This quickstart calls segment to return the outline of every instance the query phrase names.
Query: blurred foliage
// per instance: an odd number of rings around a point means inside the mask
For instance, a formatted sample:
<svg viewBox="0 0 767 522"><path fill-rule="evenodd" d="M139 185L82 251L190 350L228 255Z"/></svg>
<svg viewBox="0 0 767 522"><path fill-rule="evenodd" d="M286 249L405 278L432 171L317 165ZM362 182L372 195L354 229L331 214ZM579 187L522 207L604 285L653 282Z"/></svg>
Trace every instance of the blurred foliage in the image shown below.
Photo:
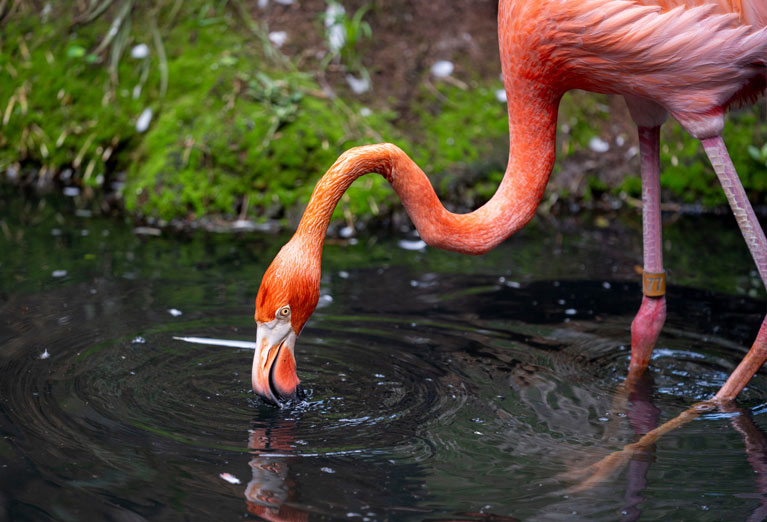
<svg viewBox="0 0 767 522"><path fill-rule="evenodd" d="M443 83L423 89L416 102L414 111L423 132L415 140L412 156L425 172L432 175L435 188L443 198L462 194L462 203L471 206L492 196L504 174L508 152L508 119L506 105L497 99L497 90L503 88L500 80L490 85L483 85L479 82L469 88Z"/></svg>
<svg viewBox="0 0 767 522"><path fill-rule="evenodd" d="M661 145L661 185L666 198L687 203L698 203L710 207L728 204L725 196L700 142L686 133L675 121L671 120L662 128ZM755 155L756 148L754 144L762 144L767 142L767 120L765 120L765 108L763 103L729 114L726 119L723 134L729 153L752 203L763 204L767 188L766 161L760 157L761 152ZM635 197L641 197L641 181L638 175L628 176L620 188Z"/></svg>

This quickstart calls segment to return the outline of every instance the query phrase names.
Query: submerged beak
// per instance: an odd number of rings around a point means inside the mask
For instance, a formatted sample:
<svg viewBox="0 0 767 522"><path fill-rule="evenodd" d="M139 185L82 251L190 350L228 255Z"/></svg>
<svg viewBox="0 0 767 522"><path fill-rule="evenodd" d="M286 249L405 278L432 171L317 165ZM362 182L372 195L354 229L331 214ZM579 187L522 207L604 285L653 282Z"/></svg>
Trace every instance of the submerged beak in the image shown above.
<svg viewBox="0 0 767 522"><path fill-rule="evenodd" d="M299 390L299 381L296 371L294 352L295 341L297 336L290 324L272 322L268 323L258 323L257 332L257 345L254 357L252 371L252 384L254 391L269 401L278 405L286 401L297 397Z"/></svg>

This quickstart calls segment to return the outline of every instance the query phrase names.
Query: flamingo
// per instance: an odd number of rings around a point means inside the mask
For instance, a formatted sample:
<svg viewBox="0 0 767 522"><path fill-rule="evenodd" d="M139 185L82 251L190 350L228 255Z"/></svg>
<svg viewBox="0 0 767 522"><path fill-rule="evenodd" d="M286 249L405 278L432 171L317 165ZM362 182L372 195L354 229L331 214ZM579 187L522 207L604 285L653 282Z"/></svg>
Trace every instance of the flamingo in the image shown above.
<svg viewBox="0 0 767 522"><path fill-rule="evenodd" d="M508 106L510 150L506 172L494 196L481 207L467 214L453 214L443 207L424 172L397 145L380 144L357 147L344 152L318 182L294 235L280 250L264 274L256 299L257 345L252 368L253 390L278 405L300 393L294 350L295 340L318 304L323 243L334 208L351 183L366 173L382 174L396 192L424 242L434 247L474 255L488 252L531 220L540 202L555 161L555 139L558 104L566 91L573 89L622 95L638 128L643 202L643 298L631 326L630 380L644 373L666 316L665 281L661 248L659 166L660 128L670 113L692 137L699 139L719 179L763 281L767 286L767 242L734 168L721 135L726 109L754 101L767 86L767 3L763 0L500 0L498 12L498 29L502 70ZM753 346L711 401L725 403L735 398L767 358L767 321L765 317Z"/></svg>

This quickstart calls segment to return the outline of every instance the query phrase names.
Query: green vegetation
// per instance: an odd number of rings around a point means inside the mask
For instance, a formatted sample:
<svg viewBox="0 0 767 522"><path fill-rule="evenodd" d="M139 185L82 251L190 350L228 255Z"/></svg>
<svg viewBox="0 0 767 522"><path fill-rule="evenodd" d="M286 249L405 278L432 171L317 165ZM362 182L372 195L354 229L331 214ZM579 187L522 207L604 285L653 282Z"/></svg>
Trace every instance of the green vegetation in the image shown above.
<svg viewBox="0 0 767 522"><path fill-rule="evenodd" d="M39 167L44 175L57 175L70 166L74 171L74 183L99 190L114 172L127 170L124 198L127 209L138 215L165 219L212 214L231 216L237 213L261 220L284 216L285 210L307 199L315 181L347 147L396 138L388 113L378 112L362 116L359 106L326 97L309 76L296 71L260 39L256 25L247 26L258 35L250 36L240 22L242 11L210 6L202 1L180 13L162 3L146 17L156 16L160 22L128 24L118 12L120 49L110 51L102 38L107 20L76 26L42 24L35 14L19 15L19 23L6 24L0 56L0 67L13 81L0 83L0 102L5 102L3 125L0 129L0 170L16 165ZM371 179L362 183L369 193L352 192L343 200L339 213L369 213L369 197L385 199L382 182ZM146 60L121 56L128 44L151 43L151 50ZM154 116L145 134L136 129L137 118L147 108ZM161 39L156 31L137 28L163 26L167 25Z"/></svg>
<svg viewBox="0 0 767 522"><path fill-rule="evenodd" d="M675 122L671 121L663 129L661 149L661 186L667 193L667 197L686 203L699 202L708 207L728 204L726 199L699 141L691 137ZM728 115L723 134L734 164L743 183L753 202L763 202L767 189L766 161L762 158L762 150L767 154L767 149L756 149L753 144L761 144L767 142L767 123L763 113L765 108L758 106ZM636 197L641 196L641 182L638 175L626 177L621 189Z"/></svg>
<svg viewBox="0 0 767 522"><path fill-rule="evenodd" d="M412 105L394 113L386 99L369 108L346 97L328 96L309 71L299 71L293 61L271 46L265 30L240 1L223 2L159 0L143 5L130 0L81 2L84 12L69 4L39 14L29 2L18 2L3 20L0 41L0 170L78 186L87 194L99 194L124 176L122 199L127 210L138 217L165 220L211 215L287 222L293 220L308 198L317 179L346 148L367 143L393 140L411 155L432 178L439 194L458 207L472 207L491 196L505 171L508 132L505 106L495 98L501 81L476 79L469 84L426 82ZM725 201L698 143L673 125L666 126L662 151L663 183L667 199L716 205ZM746 188L756 201L767 192L766 126L760 107L733 115L724 133ZM568 127L558 147L561 162L587 149L590 139L604 134L611 117L602 97L577 93L564 99L559 120ZM342 200L335 217L349 221L401 208L384 180L373 175L356 182ZM365 17L375 16L367 4L351 15L338 15L347 36L342 47L326 54L354 74L365 74L363 43L373 35ZM586 178L573 197L595 198L604 193L639 195L639 177L629 176L616 185L598 177ZM143 57L131 52L142 45L147 52ZM136 129L142 113L148 127Z"/></svg>
<svg viewBox="0 0 767 522"><path fill-rule="evenodd" d="M496 90L502 87L501 81L486 86L478 85L468 89L446 84L439 85L436 97L434 92L424 89L416 103L415 112L423 133L414 142L414 147L410 152L413 158L431 178L440 196L471 207L493 195L505 171L508 151L508 119L506 105L496 98Z"/></svg>
<svg viewBox="0 0 767 522"><path fill-rule="evenodd" d="M172 83L163 110L142 141L129 171L125 198L128 209L166 219L191 213L195 216L214 214L232 215L238 209L241 214L262 219L281 217L286 209L308 199L315 181L335 160L342 151L353 146L384 139L380 132L393 139L393 132L386 115L361 116L359 107L325 97L307 75L270 66L251 46L240 45L237 37L223 27L208 26L198 30L198 52L185 51L169 59L169 77L179 79ZM366 203L344 198L353 212L360 212Z"/></svg>

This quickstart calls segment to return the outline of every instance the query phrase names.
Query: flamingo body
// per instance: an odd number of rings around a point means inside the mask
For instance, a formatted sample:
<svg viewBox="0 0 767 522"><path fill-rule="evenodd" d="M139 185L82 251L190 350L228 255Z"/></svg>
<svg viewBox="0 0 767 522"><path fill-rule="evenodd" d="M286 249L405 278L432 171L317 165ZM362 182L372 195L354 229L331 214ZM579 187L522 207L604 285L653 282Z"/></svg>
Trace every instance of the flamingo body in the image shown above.
<svg viewBox="0 0 767 522"><path fill-rule="evenodd" d="M422 170L400 149L390 143L360 147L345 152L319 181L293 238L280 251L264 275L255 304L260 342L253 363L253 389L275 403L291 396L298 385L292 345L316 306L319 294L322 248L332 212L346 189L360 176L372 172L385 176L399 197L423 240L432 246L469 254L484 254L529 222L540 202L554 164L557 111L562 94L573 89L623 95L639 130L642 161L645 272L659 278L663 273L660 233L658 145L660 126L670 113L695 137L701 139L725 188L738 178L721 156L723 117L729 107L754 100L767 86L767 1L752 0L500 0L498 20L501 60L509 114L510 150L506 173L495 194L485 205L468 214L453 214L444 208ZM632 327L632 372L643 372L665 318L665 296L646 294ZM743 193L725 190L763 278L767 282L767 242ZM763 328L756 356L732 375L738 376L722 397L735 396L749 372L767 359L767 326Z"/></svg>

